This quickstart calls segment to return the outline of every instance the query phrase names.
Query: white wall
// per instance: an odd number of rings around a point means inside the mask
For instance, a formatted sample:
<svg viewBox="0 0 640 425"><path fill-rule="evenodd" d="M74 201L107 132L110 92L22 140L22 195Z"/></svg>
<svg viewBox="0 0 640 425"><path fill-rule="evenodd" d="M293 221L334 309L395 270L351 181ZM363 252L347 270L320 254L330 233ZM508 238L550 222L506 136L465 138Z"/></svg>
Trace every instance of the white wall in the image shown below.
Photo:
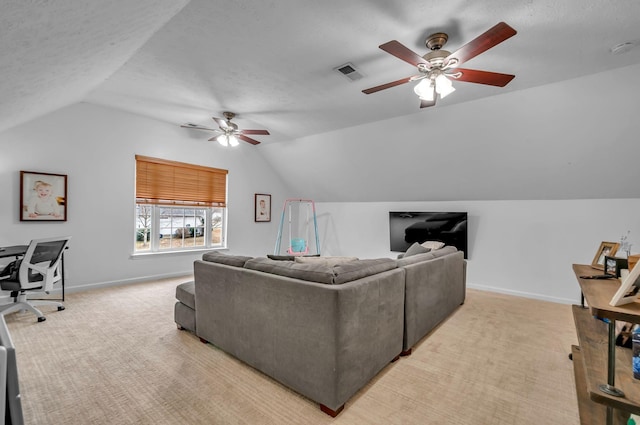
<svg viewBox="0 0 640 425"><path fill-rule="evenodd" d="M462 210L470 213L470 258L468 280L470 286L563 302L576 302L580 294L571 269L571 263L590 263L601 240L617 241L628 229L636 242L636 252L640 252L638 165L640 121L636 118L640 97L634 95L640 64L600 74L490 97L467 103L416 110L415 114L306 137L291 143L268 145L263 154L276 168L296 177L291 184L302 196L314 199L318 206L323 254L368 257L396 255L388 251L388 211L394 209L441 210ZM603 81L607 81L607 90L594 91Z"/></svg>
<svg viewBox="0 0 640 425"><path fill-rule="evenodd" d="M445 101L433 108L417 109L415 114L305 137L290 143L276 143L265 146L264 155L276 168L290 177L292 187L318 202L374 202L436 200L441 201L474 200L639 198L637 159L640 155L640 122L637 118L640 103L638 75L640 64L604 73L520 91L508 92L470 102L447 106ZM408 93L407 102L417 102L413 93ZM486 88L489 93L500 93L500 88ZM606 89L593 90L601 86L606 81Z"/></svg>
<svg viewBox="0 0 640 425"><path fill-rule="evenodd" d="M468 239L469 255L467 280L469 287L564 303L577 303L580 299L580 291L571 267L572 263L591 264L601 241L618 242L621 236L631 231L632 252L640 252L640 200L609 199L605 200L507 201L411 202L316 203L322 255L353 255L361 258L394 257L398 254L389 250L389 211L465 211L469 213Z"/></svg>
<svg viewBox="0 0 640 425"><path fill-rule="evenodd" d="M0 205L0 246L28 243L31 238L72 235L70 248L65 257L68 289L132 281L148 278L192 273L192 261L201 256L201 252L185 254L148 256L132 259L134 219L134 190L135 154L162 158L221 168L229 169L228 226L228 252L252 255L264 255L273 251L277 231L278 219L267 223L254 223L254 193L271 193L274 212L278 212L281 204L288 195L284 184L274 173L255 147L244 143L236 149L224 149L216 143L208 142L209 134L186 129L134 115L85 103L80 103L0 134L0 191L3 195ZM19 222L19 170L68 175L68 222Z"/></svg>
<svg viewBox="0 0 640 425"><path fill-rule="evenodd" d="M32 238L68 234L74 236L67 257L69 287L122 282L190 272L199 253L132 259L134 155L139 154L229 169L229 252L259 256L273 251L281 206L286 197L313 198L317 203L321 244L325 255L396 256L388 250L388 211L393 209L462 210L470 213L468 285L561 302L575 302L580 295L569 265L590 262L601 240L615 241L629 229L636 251L640 252L639 204L636 159L639 148L637 137L640 121L633 117L639 99L616 85L637 66L610 72L613 90L596 104L587 101L595 76L440 109L425 115L415 115L305 138L293 143L274 143L254 147L244 144L233 151L205 141L209 136L138 116L88 104L77 104L0 134L0 190L5 199L0 205L0 245L22 244ZM69 178L69 221L65 223L19 222L19 170L67 174ZM253 193L272 193L272 223L253 222ZM502 197L485 198L470 185L481 176L487 178L481 186L496 186ZM592 200L514 201L509 199L554 199L561 193L571 193L564 198L587 198L590 190L608 194ZM623 182L631 182L634 199L626 199L617 192ZM446 159L460 153L462 159L454 165L431 153L440 152ZM476 173L460 177L459 170L473 166ZM396 129L404 136L398 139L390 137Z"/></svg>

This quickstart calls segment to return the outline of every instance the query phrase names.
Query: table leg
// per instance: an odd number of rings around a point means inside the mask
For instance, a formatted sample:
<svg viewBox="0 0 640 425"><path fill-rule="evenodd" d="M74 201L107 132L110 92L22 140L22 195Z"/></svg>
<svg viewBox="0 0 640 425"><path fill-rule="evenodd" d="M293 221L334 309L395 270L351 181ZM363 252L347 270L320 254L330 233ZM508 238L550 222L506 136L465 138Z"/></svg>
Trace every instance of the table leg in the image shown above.
<svg viewBox="0 0 640 425"><path fill-rule="evenodd" d="M598 387L603 392L616 397L624 397L624 392L621 390L615 387L615 351L616 347L615 342L616 338L615 333L615 320L609 318L608 331L609 329L608 342L608 371L607 384L603 384Z"/></svg>
<svg viewBox="0 0 640 425"><path fill-rule="evenodd" d="M64 303L65 297L65 276L64 257L64 252L61 256L61 261L60 259L62 270L61 274L62 280L61 278L62 292L62 300Z"/></svg>

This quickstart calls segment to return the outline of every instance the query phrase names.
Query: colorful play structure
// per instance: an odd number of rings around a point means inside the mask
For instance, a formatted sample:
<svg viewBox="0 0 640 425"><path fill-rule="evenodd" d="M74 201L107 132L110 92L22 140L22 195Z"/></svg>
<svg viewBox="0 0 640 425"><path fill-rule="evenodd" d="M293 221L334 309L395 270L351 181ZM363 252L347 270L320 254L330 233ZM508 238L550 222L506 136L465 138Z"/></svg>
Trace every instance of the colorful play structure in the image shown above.
<svg viewBox="0 0 640 425"><path fill-rule="evenodd" d="M315 204L313 200L299 199L287 199L284 203L274 253L276 255L286 255L301 256L320 255L320 246L318 232ZM287 247L282 246L282 238L287 242ZM285 218L288 217L288 224L285 228ZM311 240L315 240L315 248L313 245Z"/></svg>

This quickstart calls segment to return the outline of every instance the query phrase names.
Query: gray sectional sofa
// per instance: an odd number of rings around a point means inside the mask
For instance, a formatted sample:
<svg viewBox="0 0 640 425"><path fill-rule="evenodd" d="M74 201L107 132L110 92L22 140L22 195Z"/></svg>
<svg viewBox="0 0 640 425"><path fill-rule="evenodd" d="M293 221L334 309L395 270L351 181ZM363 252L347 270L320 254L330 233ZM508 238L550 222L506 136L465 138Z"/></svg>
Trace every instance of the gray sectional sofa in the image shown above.
<svg viewBox="0 0 640 425"><path fill-rule="evenodd" d="M194 262L194 283L183 284L178 289L175 316L178 327L193 330L201 340L212 344L319 404L324 412L334 416L342 410L346 401L365 385L381 370L401 354L409 354L414 345L465 301L465 264L462 253L450 246L439 250L398 259L377 259L342 261L333 257L301 262L227 255L215 252L203 254L203 259Z"/></svg>

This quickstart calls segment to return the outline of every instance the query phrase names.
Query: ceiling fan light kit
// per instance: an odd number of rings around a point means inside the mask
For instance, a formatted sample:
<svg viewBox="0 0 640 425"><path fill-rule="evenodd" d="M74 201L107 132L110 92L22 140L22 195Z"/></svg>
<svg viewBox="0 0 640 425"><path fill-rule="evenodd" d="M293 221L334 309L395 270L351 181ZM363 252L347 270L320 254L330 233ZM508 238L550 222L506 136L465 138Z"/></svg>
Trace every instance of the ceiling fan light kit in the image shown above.
<svg viewBox="0 0 640 425"><path fill-rule="evenodd" d="M382 44L379 48L416 67L420 74L364 90L363 93L369 94L409 82L418 81L413 90L421 100L420 108L434 106L438 94L441 99L455 91L452 80L503 87L513 79L514 75L468 69L456 68L461 64L486 51L518 33L505 22L501 22L452 53L442 49L448 40L448 35L442 32L434 33L427 38L425 44L431 51L423 56L419 55L395 40Z"/></svg>
<svg viewBox="0 0 640 425"><path fill-rule="evenodd" d="M270 133L266 130L239 130L237 125L231 121L237 114L230 112L223 112L224 119L214 117L212 118L218 125L220 129L214 129L190 123L181 125L181 127L186 128L209 131L217 132L222 134L213 137L207 140L212 141L216 140L219 144L225 147L229 146L234 147L239 145L239 140L241 140L254 145L260 144L260 142L252 138L247 136L248 134L255 135L269 135Z"/></svg>
<svg viewBox="0 0 640 425"><path fill-rule="evenodd" d="M215 138L218 142L221 145L227 147L225 146L230 146L234 147L239 145L239 143L236 137L232 135L228 135L225 134L218 136Z"/></svg>
<svg viewBox="0 0 640 425"><path fill-rule="evenodd" d="M452 81L445 76L444 73L434 71L432 74L425 78L424 78L414 87L414 91L421 100L434 101L436 96L436 93L440 95L440 98L444 98L455 91Z"/></svg>

